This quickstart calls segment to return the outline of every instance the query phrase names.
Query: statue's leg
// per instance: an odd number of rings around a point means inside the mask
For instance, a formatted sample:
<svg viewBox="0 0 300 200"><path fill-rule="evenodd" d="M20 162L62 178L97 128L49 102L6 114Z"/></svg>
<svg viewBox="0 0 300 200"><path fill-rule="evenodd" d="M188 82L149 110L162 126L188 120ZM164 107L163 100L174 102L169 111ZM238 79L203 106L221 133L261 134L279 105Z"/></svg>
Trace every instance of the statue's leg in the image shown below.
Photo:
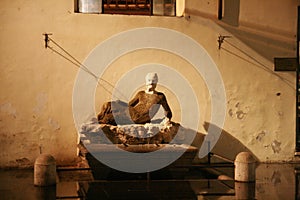
<svg viewBox="0 0 300 200"><path fill-rule="evenodd" d="M98 122L101 124L108 124L115 125L120 124L118 125L126 124L130 124L134 123L131 119L130 114L129 116L128 104L124 102L118 100L118 101L107 102L103 104L103 105L99 114L98 115Z"/></svg>
<svg viewBox="0 0 300 200"><path fill-rule="evenodd" d="M112 112L115 120L118 125L131 124L135 123L131 120L131 119L128 108L128 104L122 101L118 100L112 102Z"/></svg>
<svg viewBox="0 0 300 200"><path fill-rule="evenodd" d="M111 102L107 102L105 103L104 103L99 114L98 115L98 122L101 124L107 124L116 125L116 123L113 116Z"/></svg>

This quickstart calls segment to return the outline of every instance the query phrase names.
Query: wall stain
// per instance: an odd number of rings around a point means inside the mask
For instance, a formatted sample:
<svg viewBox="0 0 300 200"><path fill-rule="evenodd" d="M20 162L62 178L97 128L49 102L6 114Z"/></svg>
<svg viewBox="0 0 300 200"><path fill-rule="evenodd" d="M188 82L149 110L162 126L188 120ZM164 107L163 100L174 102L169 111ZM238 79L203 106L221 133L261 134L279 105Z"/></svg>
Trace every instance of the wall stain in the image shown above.
<svg viewBox="0 0 300 200"><path fill-rule="evenodd" d="M232 118L234 114L232 109L229 109L228 113Z"/></svg>
<svg viewBox="0 0 300 200"><path fill-rule="evenodd" d="M283 117L284 116L284 112L282 111L278 111L278 115L279 117Z"/></svg>
<svg viewBox="0 0 300 200"><path fill-rule="evenodd" d="M262 130L264 131L262 131L256 136L256 140L260 142L261 142L265 135L266 135L266 131Z"/></svg>
<svg viewBox="0 0 300 200"><path fill-rule="evenodd" d="M15 108L13 107L11 103L4 103L6 104L2 104L0 107L1 112L8 113L6 114L13 116L11 117L16 118L16 114L17 112Z"/></svg>
<svg viewBox="0 0 300 200"><path fill-rule="evenodd" d="M46 108L47 103L48 99L48 95L45 93L40 93L36 98L36 103L37 103L33 110L33 112L34 112L36 116L40 116Z"/></svg>
<svg viewBox="0 0 300 200"><path fill-rule="evenodd" d="M237 112L236 110L236 114L237 118L241 120L242 119L245 117L246 113L245 114L242 110L238 110Z"/></svg>
<svg viewBox="0 0 300 200"><path fill-rule="evenodd" d="M280 145L281 147L281 142L280 142L276 140L274 140L271 144L272 149L274 153L280 153L281 149L281 148Z"/></svg>
<svg viewBox="0 0 300 200"><path fill-rule="evenodd" d="M241 109L241 105L240 102L237 102L234 106L234 107L229 109L228 112L229 116L233 118L235 118L241 120L245 118L247 114L247 111L244 110L248 110L248 107L242 108Z"/></svg>
<svg viewBox="0 0 300 200"><path fill-rule="evenodd" d="M26 164L30 163L30 160L27 158L23 158L19 159L16 159L16 162L19 164Z"/></svg>
<svg viewBox="0 0 300 200"><path fill-rule="evenodd" d="M60 130L60 126L59 123L51 118L49 118L48 122L51 127L52 128L54 128L52 129L56 131Z"/></svg>

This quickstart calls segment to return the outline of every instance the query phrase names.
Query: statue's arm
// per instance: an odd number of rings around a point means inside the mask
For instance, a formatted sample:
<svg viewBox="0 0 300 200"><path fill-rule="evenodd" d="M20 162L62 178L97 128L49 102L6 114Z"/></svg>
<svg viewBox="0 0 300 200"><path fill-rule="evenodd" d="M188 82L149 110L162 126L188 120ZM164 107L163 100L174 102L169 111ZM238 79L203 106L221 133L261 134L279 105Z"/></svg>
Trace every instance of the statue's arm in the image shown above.
<svg viewBox="0 0 300 200"><path fill-rule="evenodd" d="M140 92L138 92L133 99L130 100L128 104L130 107L134 107L137 103L138 105L139 100Z"/></svg>
<svg viewBox="0 0 300 200"><path fill-rule="evenodd" d="M161 105L162 105L165 111L165 115L170 121L172 117L172 113L170 108L167 102L167 100L164 94L163 95Z"/></svg>

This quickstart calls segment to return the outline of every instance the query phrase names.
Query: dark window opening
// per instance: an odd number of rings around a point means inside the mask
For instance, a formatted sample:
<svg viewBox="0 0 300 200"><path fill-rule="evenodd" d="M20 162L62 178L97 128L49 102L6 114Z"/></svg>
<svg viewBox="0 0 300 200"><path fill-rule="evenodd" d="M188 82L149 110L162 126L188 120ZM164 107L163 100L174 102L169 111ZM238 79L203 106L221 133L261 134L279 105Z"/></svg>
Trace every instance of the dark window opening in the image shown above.
<svg viewBox="0 0 300 200"><path fill-rule="evenodd" d="M152 5L150 4L153 3L149 0L103 0L103 12L101 13L108 14L124 14L147 15L151 15L151 9Z"/></svg>
<svg viewBox="0 0 300 200"><path fill-rule="evenodd" d="M114 14L137 15L149 15L172 16L176 16L176 0L75 0L75 7L74 5L75 12L84 13L93 13Z"/></svg>

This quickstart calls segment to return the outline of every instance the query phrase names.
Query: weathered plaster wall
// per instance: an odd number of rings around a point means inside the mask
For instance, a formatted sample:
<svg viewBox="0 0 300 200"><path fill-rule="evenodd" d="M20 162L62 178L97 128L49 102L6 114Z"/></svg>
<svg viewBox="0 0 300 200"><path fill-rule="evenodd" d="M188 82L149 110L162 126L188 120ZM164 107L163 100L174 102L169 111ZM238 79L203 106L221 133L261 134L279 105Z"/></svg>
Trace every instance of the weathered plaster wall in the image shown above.
<svg viewBox="0 0 300 200"><path fill-rule="evenodd" d="M217 1L186 1L186 17L191 21L198 16L210 18L225 29L213 29L220 34L231 36L222 45L221 51L214 57L216 62L222 72L227 93L228 116L225 126L225 131L214 151L226 156L231 159L235 159L236 149L242 150L245 146L252 151L261 161L286 160L291 160L293 156L292 153L294 147L295 131L295 116L294 101L295 95L294 72L274 72L273 61L274 57L295 57L296 42L297 6L300 2L292 1L277 1L251 2L238 0L230 1L223 1L223 19L219 21L216 20L217 16ZM234 142L233 138L227 137L227 133L240 141L243 145ZM234 4L228 10L228 4ZM286 117L286 112L288 112L289 117ZM223 153L226 148L228 153ZM231 9L231 13L227 11ZM276 17L273 13L277 13Z"/></svg>
<svg viewBox="0 0 300 200"><path fill-rule="evenodd" d="M295 42L296 32L295 32L297 20L297 7L300 3L300 1L290 0L284 1L276 0L278 1L267 0L262 2L257 0L253 1L229 0L223 0L222 11L222 19L216 22L230 33L229 35L233 34L234 36L253 49L258 53L272 62L273 62L274 57L294 57L295 55L296 43ZM216 20L218 16L219 0L204 1L186 1L186 11L185 15L187 18L191 15L209 18Z"/></svg>
<svg viewBox="0 0 300 200"><path fill-rule="evenodd" d="M0 4L1 65L0 126L0 140L1 144L0 161L0 167L31 166L40 152L53 154L60 166L76 162L77 148L77 134L73 120L72 107L72 94L78 68L49 50L44 48L43 33L49 32L54 34L50 36L80 61L83 61L96 46L113 35L133 28L150 27L162 27L179 31L191 37L204 47L219 69L223 79L227 97L227 114L224 129L223 134L214 150L232 159L239 150L248 148L261 161L287 161L293 158L295 139L295 74L291 72L274 72L272 62L259 54L240 40L234 36L223 43L223 49L219 50L217 40L219 34L229 34L229 32L213 20L204 18L198 13L203 13L213 19L216 15L217 1L186 1L186 17L132 16L85 14L74 13L73 1L61 0L44 1L2 0ZM154 50L141 50L124 55L111 64L111 65L102 77L112 83L116 83L125 72L141 64L150 62L164 64L177 70L189 80L198 98L201 115L198 132L205 133L207 129L202 125L210 121L210 104L211 98L202 77L196 73L192 66L183 59L171 53ZM280 27L284 29L288 26L288 31L295 33L295 21L289 21L296 18L295 12L286 12L283 21L272 22L272 26ZM174 120L179 121L181 115L177 97L164 87L160 87L166 94L175 113ZM96 94L95 112L99 111L101 104L110 98L99 88ZM248 19L245 11L241 7L240 14L245 21L251 21L251 14ZM259 25L265 25L264 17L253 20ZM283 4L290 9L296 9L295 4ZM264 16L273 16L274 11L269 10ZM240 145L232 146L233 142Z"/></svg>
<svg viewBox="0 0 300 200"><path fill-rule="evenodd" d="M279 1L265 0L262 4L262 2L258 0L254 0L250 2L248 1L240 1L240 10L239 19L240 23L251 24L257 27L263 27L271 32L270 29L275 30L281 33L289 34L289 36L293 36L295 33L295 26L296 20L289 18L292 16L297 16L297 9L294 8L299 4L299 1L291 0L283 1L285 2ZM289 19L291 20L286 20Z"/></svg>

